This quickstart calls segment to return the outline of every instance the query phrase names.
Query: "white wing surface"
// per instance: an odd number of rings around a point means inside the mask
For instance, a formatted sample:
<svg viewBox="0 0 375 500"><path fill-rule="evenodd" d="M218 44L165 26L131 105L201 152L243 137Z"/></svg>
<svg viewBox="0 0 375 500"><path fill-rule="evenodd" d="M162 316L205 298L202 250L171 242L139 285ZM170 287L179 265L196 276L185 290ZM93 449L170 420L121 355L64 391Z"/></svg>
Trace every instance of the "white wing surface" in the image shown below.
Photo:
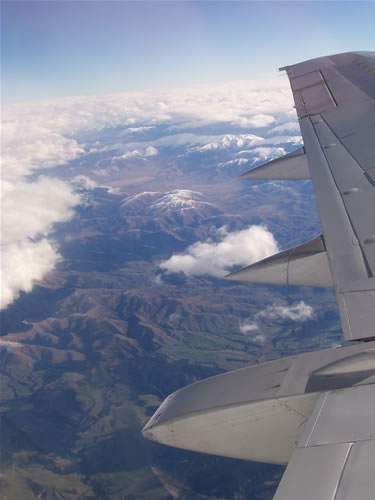
<svg viewBox="0 0 375 500"><path fill-rule="evenodd" d="M244 174L242 178L289 179L306 177L306 158L315 191L323 232L323 239L332 279L327 279L327 266L322 254L314 259L314 267L307 260L303 261L296 278L289 284L305 284L311 286L328 286L330 281L335 289L344 336L348 340L362 340L375 338L375 130L375 52L357 52L319 58L283 68L287 73L290 81L304 142L304 151L299 150L294 156L288 155L284 159L277 160ZM267 267L265 262L232 274L229 278L256 282L256 271ZM266 282L281 283L275 273L275 280ZM280 264L274 255L272 262ZM306 275L308 268L312 273ZM316 277L312 282L310 276ZM300 158L299 166L295 166Z"/></svg>
<svg viewBox="0 0 375 500"><path fill-rule="evenodd" d="M291 85L302 132L312 180L315 189L329 262L337 297L344 334L347 339L375 338L375 121L375 53L350 53L309 61L286 68Z"/></svg>
<svg viewBox="0 0 375 500"><path fill-rule="evenodd" d="M198 382L169 396L146 425L143 432L146 437L168 445L219 455L288 465L274 500L357 500L375 498L375 52L357 52L324 57L285 67L290 81L305 147L240 176L249 179L312 179L324 234L310 241L228 275L227 279L284 284L334 287L336 294L344 336L348 340L364 341L347 347L303 354L239 370Z"/></svg>

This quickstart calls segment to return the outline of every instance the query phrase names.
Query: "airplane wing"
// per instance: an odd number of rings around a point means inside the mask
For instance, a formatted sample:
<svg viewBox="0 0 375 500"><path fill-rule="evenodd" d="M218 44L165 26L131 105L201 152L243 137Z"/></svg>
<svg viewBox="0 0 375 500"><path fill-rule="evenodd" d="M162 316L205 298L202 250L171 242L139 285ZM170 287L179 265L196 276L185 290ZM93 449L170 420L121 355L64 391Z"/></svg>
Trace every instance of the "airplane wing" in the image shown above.
<svg viewBox="0 0 375 500"><path fill-rule="evenodd" d="M294 271L299 282L295 283L292 276L292 284L303 284L314 286L328 286L323 282L329 280L335 288L344 336L347 340L361 340L375 338L375 160L375 53L363 52L341 54L312 60L283 68L288 73L305 147L293 155L288 155L242 175L243 179L307 178L306 163L315 191L323 232L321 240L324 255L312 263L310 254L310 272L317 282L313 284L303 273L309 260L300 259L300 269ZM232 274L231 278L252 281L251 276L274 268L282 263L275 255L270 261ZM330 274L325 263L328 258Z"/></svg>
<svg viewBox="0 0 375 500"><path fill-rule="evenodd" d="M142 430L146 437L168 445L225 456L288 465L275 496L275 500L344 500L373 498L375 488L375 195L375 52L355 52L319 58L283 68L288 73L305 147L240 176L251 179L312 179L324 234L311 241L280 253L229 275L228 279L271 283L334 287L336 294L344 336L348 340L363 341L346 347L307 353L246 368L198 382L178 391L167 398Z"/></svg>

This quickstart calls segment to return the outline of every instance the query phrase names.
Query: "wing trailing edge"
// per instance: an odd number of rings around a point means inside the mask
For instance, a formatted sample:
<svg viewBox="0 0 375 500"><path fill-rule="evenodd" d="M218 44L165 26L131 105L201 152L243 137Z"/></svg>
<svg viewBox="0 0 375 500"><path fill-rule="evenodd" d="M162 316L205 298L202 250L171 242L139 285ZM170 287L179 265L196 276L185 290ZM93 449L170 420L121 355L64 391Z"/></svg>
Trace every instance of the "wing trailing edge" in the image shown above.
<svg viewBox="0 0 375 500"><path fill-rule="evenodd" d="M344 388L339 391L322 392L308 422L305 426L299 441L280 484L274 500L291 500L303 498L307 500L314 500L318 498L322 500L341 500L357 498L363 499L372 498L374 493L374 467L373 463L375 452L374 427L372 416L375 410L374 396L375 392L375 384L369 384Z"/></svg>
<svg viewBox="0 0 375 500"><path fill-rule="evenodd" d="M373 497L374 485L375 428L373 415L375 411L375 221L374 215L375 73L375 53L356 52L324 57L285 67L291 84L308 159L308 166L302 149L255 169L240 177L251 179L301 179L311 177L316 193L324 236L277 254L229 275L227 279L287 285L334 286L345 339L367 341L340 348L307 353L253 366L200 381L170 395L163 403L143 429L144 437L172 446L224 456L275 463L289 463L274 500L324 500Z"/></svg>
<svg viewBox="0 0 375 500"><path fill-rule="evenodd" d="M262 260L226 276L225 279L239 281L271 284L304 286L319 287L333 287L333 283L330 271L327 254L325 247L323 236L320 236L308 242L286 250Z"/></svg>
<svg viewBox="0 0 375 500"><path fill-rule="evenodd" d="M251 170L241 175L240 178L245 179L274 180L296 180L311 179L304 147L275 159L265 164Z"/></svg>
<svg viewBox="0 0 375 500"><path fill-rule="evenodd" d="M311 434L307 430L314 427L314 423L319 415L320 394L336 394L352 384L364 390L374 379L375 342L340 348L306 353L244 368L199 381L168 396L143 429L143 435L150 439L167 445L211 454L270 463L286 464L292 456L298 442L300 447L317 446L322 436L317 432L312 435L313 441L306 443L303 439ZM334 437L334 422L328 421L329 434L336 444L336 438L344 439L344 432ZM355 424L350 424L351 413L347 412L346 421L354 434ZM295 496L293 500L304 496ZM373 401L370 408L375 408ZM367 425L366 432L371 428Z"/></svg>

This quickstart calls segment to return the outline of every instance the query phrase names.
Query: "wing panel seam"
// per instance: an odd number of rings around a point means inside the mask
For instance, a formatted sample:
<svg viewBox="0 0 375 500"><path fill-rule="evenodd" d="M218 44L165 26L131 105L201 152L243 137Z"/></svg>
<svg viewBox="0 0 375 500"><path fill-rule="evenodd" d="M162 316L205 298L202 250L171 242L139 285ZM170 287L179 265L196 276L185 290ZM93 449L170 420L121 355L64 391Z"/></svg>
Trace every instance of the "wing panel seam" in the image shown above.
<svg viewBox="0 0 375 500"><path fill-rule="evenodd" d="M364 174L366 172L356 158L342 141L340 137L336 134L334 130L325 119L322 113L319 116L324 122L327 127L336 138L340 144L345 150L352 158ZM343 138L347 137L348 136L344 136ZM353 134L349 134L347 135L351 135Z"/></svg>
<svg viewBox="0 0 375 500"><path fill-rule="evenodd" d="M325 85L330 96L333 102L335 107L338 107L338 104L324 76L324 75L320 69L319 71L320 75L324 84Z"/></svg>
<svg viewBox="0 0 375 500"><path fill-rule="evenodd" d="M341 201L351 227L354 234L357 239L359 248L360 248L364 264L367 272L368 278L373 278L374 276L366 256L359 237L356 230L349 212L346 206L343 198L341 192L331 168L323 146L322 145L318 134L316 130L315 125L310 116L309 118L312 126L319 143L329 171L333 181L340 196ZM360 165L353 155L348 150L324 119L323 114L319 114L322 120L344 148L350 155L360 168L363 175L365 172Z"/></svg>
<svg viewBox="0 0 375 500"><path fill-rule="evenodd" d="M347 452L343 466L335 489L332 499L333 500L335 500L339 491L340 483L341 485L342 480L345 470L347 464L349 459L349 456L352 450L353 446L353 442L351 442L347 451Z"/></svg>
<svg viewBox="0 0 375 500"><path fill-rule="evenodd" d="M314 431L317 424L322 411L328 397L329 392L326 392L317 416L307 439L306 442L305 447L308 447L311 437Z"/></svg>

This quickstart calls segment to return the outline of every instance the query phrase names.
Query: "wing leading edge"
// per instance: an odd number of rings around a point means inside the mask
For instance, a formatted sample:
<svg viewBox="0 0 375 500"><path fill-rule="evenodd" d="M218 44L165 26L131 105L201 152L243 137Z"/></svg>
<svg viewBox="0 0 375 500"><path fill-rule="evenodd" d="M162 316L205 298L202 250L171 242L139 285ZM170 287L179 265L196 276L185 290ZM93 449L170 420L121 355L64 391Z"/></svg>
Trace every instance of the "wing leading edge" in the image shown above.
<svg viewBox="0 0 375 500"><path fill-rule="evenodd" d="M275 496L275 500L338 500L372 497L375 486L375 403L375 179L375 52L355 52L319 58L283 68L288 74L304 141L304 148L242 175L249 179L312 179L324 234L313 240L252 265L227 277L234 280L314 286L334 286L344 335L347 340L362 340L367 342L346 347L304 354L258 365L204 380L180 390L168 397L143 429L145 437L173 446L220 455L274 463L289 463Z"/></svg>

